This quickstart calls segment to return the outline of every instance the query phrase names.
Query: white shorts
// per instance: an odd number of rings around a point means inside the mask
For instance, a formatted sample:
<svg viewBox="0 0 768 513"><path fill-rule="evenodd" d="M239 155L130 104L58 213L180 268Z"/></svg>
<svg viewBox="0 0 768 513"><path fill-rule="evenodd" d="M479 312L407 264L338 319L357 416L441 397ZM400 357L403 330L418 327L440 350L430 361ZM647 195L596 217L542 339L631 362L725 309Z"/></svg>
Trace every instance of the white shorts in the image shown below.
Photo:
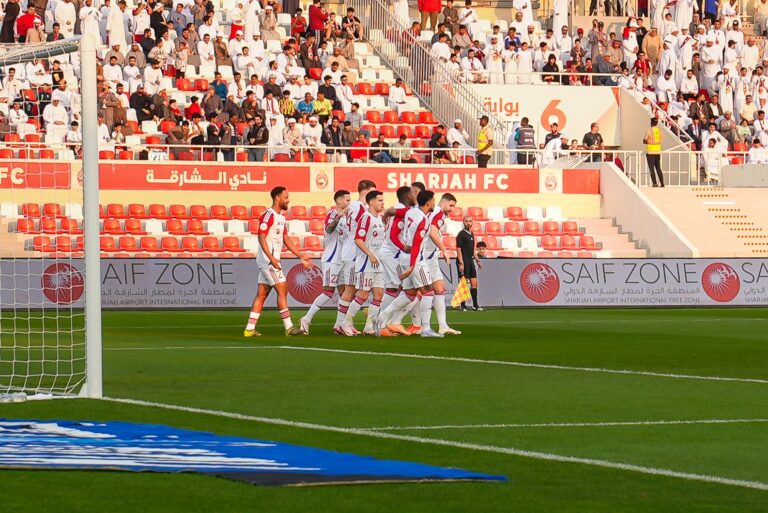
<svg viewBox="0 0 768 513"><path fill-rule="evenodd" d="M275 269L271 264L266 266L259 268L259 272L258 283L273 286L277 284L286 282L286 279L283 273L282 269Z"/></svg>
<svg viewBox="0 0 768 513"><path fill-rule="evenodd" d="M357 277L357 273L355 271L354 260L349 262L342 262L338 282L339 285L343 285L356 286Z"/></svg>
<svg viewBox="0 0 768 513"><path fill-rule="evenodd" d="M385 272L361 272L357 274L357 279L356 290L369 291L374 288L378 288L383 289L385 284Z"/></svg>
<svg viewBox="0 0 768 513"><path fill-rule="evenodd" d="M410 266L410 255L407 253L401 253L400 258L399 265L401 273L406 271ZM413 271L409 276L402 280L401 281L403 289L413 289L418 287L413 280L414 274Z"/></svg>
<svg viewBox="0 0 768 513"><path fill-rule="evenodd" d="M385 286L388 288L396 288L400 286L402 282L400 278L401 268L397 256L388 256L380 255L379 261L384 274Z"/></svg>
<svg viewBox="0 0 768 513"><path fill-rule="evenodd" d="M439 263L439 258L433 258L428 260L428 264L431 277L433 283L437 281L444 280L444 276L440 268Z"/></svg>
<svg viewBox="0 0 768 513"><path fill-rule="evenodd" d="M322 262L322 281L323 287L329 287L336 288L339 284L339 279L342 267L342 264L337 262Z"/></svg>
<svg viewBox="0 0 768 513"><path fill-rule="evenodd" d="M421 261L416 263L413 271L409 277L412 278L415 288L419 288L431 286L433 282L429 261Z"/></svg>

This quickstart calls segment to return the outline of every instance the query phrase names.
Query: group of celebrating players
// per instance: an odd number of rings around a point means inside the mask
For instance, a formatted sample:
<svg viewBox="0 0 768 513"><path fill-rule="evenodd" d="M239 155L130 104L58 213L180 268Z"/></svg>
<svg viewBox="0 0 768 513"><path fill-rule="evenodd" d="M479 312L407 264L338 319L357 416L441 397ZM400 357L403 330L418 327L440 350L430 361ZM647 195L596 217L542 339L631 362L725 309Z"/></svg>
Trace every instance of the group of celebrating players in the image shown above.
<svg viewBox="0 0 768 513"><path fill-rule="evenodd" d="M370 298L363 335L441 337L461 334L447 325L445 285L439 265L440 256L449 261L442 239L448 217L456 205L456 196L446 192L437 200L434 192L426 190L424 184L417 182L396 190L398 204L385 210L383 192L376 190L376 184L370 180L361 180L357 186L358 200L352 201L350 191L340 190L334 193L335 206L325 218L325 248L322 257L323 289L297 327L293 324L288 306L286 280L281 265L280 258L283 247L301 259L305 266L311 266L311 259L293 244L286 231L286 220L282 213L289 207L289 193L284 186L276 187L271 191L272 206L265 211L259 221L257 264L259 286L244 333L245 337L260 336L256 328L265 301L272 289L276 289L278 306L287 336L308 335L313 317L323 307L332 305L336 291L339 297L334 333L353 337L362 333L354 327L354 317ZM407 329L402 325L403 319L410 312L413 324ZM437 331L432 329L432 310L437 318Z"/></svg>

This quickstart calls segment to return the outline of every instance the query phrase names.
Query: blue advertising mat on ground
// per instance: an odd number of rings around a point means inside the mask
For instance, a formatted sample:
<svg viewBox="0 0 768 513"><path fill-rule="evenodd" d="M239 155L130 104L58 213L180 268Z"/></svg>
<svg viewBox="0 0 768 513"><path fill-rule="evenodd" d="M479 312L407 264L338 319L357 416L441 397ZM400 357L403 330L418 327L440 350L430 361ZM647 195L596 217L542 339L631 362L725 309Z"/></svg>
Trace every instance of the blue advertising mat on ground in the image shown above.
<svg viewBox="0 0 768 513"><path fill-rule="evenodd" d="M275 442L207 433L157 425L116 422L0 420L0 469L65 469L176 472L194 472L262 485L306 485L344 483L477 480L490 481L506 481L506 477L408 462L387 460Z"/></svg>

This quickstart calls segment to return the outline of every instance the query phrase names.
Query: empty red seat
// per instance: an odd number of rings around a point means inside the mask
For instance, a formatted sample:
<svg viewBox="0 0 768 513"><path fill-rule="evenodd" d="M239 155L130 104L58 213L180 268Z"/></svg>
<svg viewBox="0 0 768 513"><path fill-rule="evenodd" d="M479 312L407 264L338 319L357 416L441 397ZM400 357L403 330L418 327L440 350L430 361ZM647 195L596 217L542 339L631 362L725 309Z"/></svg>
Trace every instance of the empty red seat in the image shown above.
<svg viewBox="0 0 768 513"><path fill-rule="evenodd" d="M182 238L182 242L181 246L183 251L198 252L202 250L199 246L198 239L195 237L188 236Z"/></svg>
<svg viewBox="0 0 768 513"><path fill-rule="evenodd" d="M327 208L324 206L312 206L310 210L311 215L309 216L314 219L324 220L327 214Z"/></svg>
<svg viewBox="0 0 768 513"><path fill-rule="evenodd" d="M418 115L419 122L423 124L436 124L436 121L434 119L433 113L430 111L421 111Z"/></svg>
<svg viewBox="0 0 768 513"><path fill-rule="evenodd" d="M325 234L325 229L324 220L314 219L309 221L309 232L317 236Z"/></svg>
<svg viewBox="0 0 768 513"><path fill-rule="evenodd" d="M202 242L202 247L203 251L218 251L220 247L218 237L209 236L207 237L203 237Z"/></svg>
<svg viewBox="0 0 768 513"><path fill-rule="evenodd" d="M476 221L483 221L487 220L482 207L469 207L467 212L467 216L472 217Z"/></svg>
<svg viewBox="0 0 768 513"><path fill-rule="evenodd" d="M72 239L66 235L60 235L55 238L56 251L69 252L73 251Z"/></svg>
<svg viewBox="0 0 768 513"><path fill-rule="evenodd" d="M554 258L555 255L554 252L550 251L541 251L536 255L540 258Z"/></svg>
<svg viewBox="0 0 768 513"><path fill-rule="evenodd" d="M79 225L77 220L68 218L61 218L60 231L71 234L79 234L83 233L82 229Z"/></svg>
<svg viewBox="0 0 768 513"><path fill-rule="evenodd" d="M404 135L409 139L414 137L414 133L412 127L408 125L401 125L397 127L397 136L399 137L403 135Z"/></svg>
<svg viewBox="0 0 768 513"><path fill-rule="evenodd" d="M543 249L548 250L555 251L559 249L559 245L558 245L556 237L549 235L544 235L541 239L541 245Z"/></svg>
<svg viewBox="0 0 768 513"><path fill-rule="evenodd" d="M298 205L296 206L291 206L290 209L291 218L297 220L309 220L310 216L305 206Z"/></svg>
<svg viewBox="0 0 768 513"><path fill-rule="evenodd" d="M35 223L35 219L31 219L21 218L23 219L18 219L16 229L18 232L31 234L32 233L38 233Z"/></svg>
<svg viewBox="0 0 768 513"><path fill-rule="evenodd" d="M357 93L361 95L372 95L373 93L372 87L370 83L360 82L357 85Z"/></svg>
<svg viewBox="0 0 768 513"><path fill-rule="evenodd" d="M171 120L165 120L160 123L160 130L162 133L166 133L170 130L176 127L176 122Z"/></svg>
<svg viewBox="0 0 768 513"><path fill-rule="evenodd" d="M507 208L507 218L511 220L518 221L527 221L527 219L524 215L521 207L512 206Z"/></svg>
<svg viewBox="0 0 768 513"><path fill-rule="evenodd" d="M376 138L378 133L376 127L370 124L366 124L361 127L364 130L368 130L371 134L371 139Z"/></svg>
<svg viewBox="0 0 768 513"><path fill-rule="evenodd" d="M53 150L49 149L45 148L47 149L42 149L39 151L38 158L41 159L54 159L55 157L55 153ZM34 154L30 154L28 158L34 158Z"/></svg>
<svg viewBox="0 0 768 513"><path fill-rule="evenodd" d="M531 251L521 251L518 253L518 257L521 258L532 258L534 257L534 253Z"/></svg>
<svg viewBox="0 0 768 513"><path fill-rule="evenodd" d="M149 207L149 217L155 219L167 219L168 215L165 206L160 204L151 204Z"/></svg>
<svg viewBox="0 0 768 513"><path fill-rule="evenodd" d="M275 155L273 160L276 162L289 162L290 160L290 156L286 154L282 153L279 153Z"/></svg>
<svg viewBox="0 0 768 513"><path fill-rule="evenodd" d="M195 219L190 219L192 220L187 221L187 232L193 235L209 235L205 228L203 221Z"/></svg>
<svg viewBox="0 0 768 513"><path fill-rule="evenodd" d="M573 258L574 255L573 252L569 251L559 251L556 256L559 258Z"/></svg>
<svg viewBox="0 0 768 513"><path fill-rule="evenodd" d="M595 242L594 238L591 236L584 235L580 237L580 248L586 250L596 250L598 249Z"/></svg>
<svg viewBox="0 0 768 513"><path fill-rule="evenodd" d="M231 208L231 218L238 220L244 220L249 218L247 210L245 206L241 205L233 205Z"/></svg>
<svg viewBox="0 0 768 513"><path fill-rule="evenodd" d="M47 217L63 217L61 205L57 203L45 203L43 206L43 215Z"/></svg>
<svg viewBox="0 0 768 513"><path fill-rule="evenodd" d="M103 151L99 151L99 159L108 160L114 160L115 156L115 152L110 150L101 150Z"/></svg>
<svg viewBox="0 0 768 513"><path fill-rule="evenodd" d="M575 254L577 258L593 258L595 257L594 253L593 253L589 251L579 251Z"/></svg>
<svg viewBox="0 0 768 513"><path fill-rule="evenodd" d="M460 207L455 207L452 211L449 217L452 220L458 221L462 221L464 217L464 213L462 208Z"/></svg>
<svg viewBox="0 0 768 513"><path fill-rule="evenodd" d="M179 155L178 160L183 161L193 161L195 160L195 156L193 152L191 151L183 151L179 153Z"/></svg>
<svg viewBox="0 0 768 513"><path fill-rule="evenodd" d="M146 138L146 141L147 145L158 145L163 141L160 137L155 135L151 135Z"/></svg>
<svg viewBox="0 0 768 513"><path fill-rule="evenodd" d="M223 241L223 250L229 252L243 252L244 250L240 245L240 240L236 237L224 237L222 243Z"/></svg>
<svg viewBox="0 0 768 513"><path fill-rule="evenodd" d="M577 222L573 221L564 221L562 224L562 233L570 235L578 235L579 231Z"/></svg>
<svg viewBox="0 0 768 513"><path fill-rule="evenodd" d="M576 240L573 236L569 235L563 235L560 239L560 247L564 250L577 250L577 245Z"/></svg>
<svg viewBox="0 0 768 513"><path fill-rule="evenodd" d="M176 252L181 251L179 244L178 239L175 237L166 236L161 238L161 251Z"/></svg>
<svg viewBox="0 0 768 513"><path fill-rule="evenodd" d="M133 160L133 152L130 150L121 150L118 154L118 159L121 160Z"/></svg>
<svg viewBox="0 0 768 513"><path fill-rule="evenodd" d="M140 219L144 219L147 218L147 213L144 205L142 204L132 203L128 205L128 217Z"/></svg>
<svg viewBox="0 0 768 513"><path fill-rule="evenodd" d="M17 143L21 142L21 140L20 136L16 133L7 133L4 138L5 142L12 143Z"/></svg>
<svg viewBox="0 0 768 513"><path fill-rule="evenodd" d="M22 203L22 214L26 217L31 217L36 218L41 216L41 212L40 207L37 203Z"/></svg>
<svg viewBox="0 0 768 513"><path fill-rule="evenodd" d="M153 237L142 237L139 241L139 249L143 251L157 251L157 239Z"/></svg>
<svg viewBox="0 0 768 513"><path fill-rule="evenodd" d="M456 237L448 235L447 235L443 237L443 243L446 249L449 250L455 250L456 248Z"/></svg>
<svg viewBox="0 0 768 513"><path fill-rule="evenodd" d="M100 236L100 250L104 252L110 252L116 250L114 238L110 236Z"/></svg>
<svg viewBox="0 0 768 513"><path fill-rule="evenodd" d="M471 233L475 234L476 235L480 235L482 231L480 223L476 223L472 225L470 229Z"/></svg>
<svg viewBox="0 0 768 513"><path fill-rule="evenodd" d="M313 156L313 162L329 162L329 158L328 154L322 153L314 153Z"/></svg>
<svg viewBox="0 0 768 513"><path fill-rule="evenodd" d="M485 242L487 246L487 249L493 251L497 251L501 249L498 241L496 235L485 235L483 238L483 242Z"/></svg>
<svg viewBox="0 0 768 513"><path fill-rule="evenodd" d="M304 248L309 251L321 252L323 249L322 245L318 236L306 236L304 239Z"/></svg>
<svg viewBox="0 0 768 513"><path fill-rule="evenodd" d="M212 205L210 211L210 218L223 220L230 219L227 211L227 207L223 205Z"/></svg>
<svg viewBox="0 0 768 513"><path fill-rule="evenodd" d="M374 110L370 110L366 112L366 120L372 123L381 123L382 121L382 116L380 112Z"/></svg>
<svg viewBox="0 0 768 513"><path fill-rule="evenodd" d="M107 205L106 210L106 216L109 218L125 218L126 216L124 208L125 207L121 204L112 203Z"/></svg>
<svg viewBox="0 0 768 513"><path fill-rule="evenodd" d="M208 80L204 79L195 79L194 84L194 90L201 92L207 92L209 88L209 84Z"/></svg>
<svg viewBox="0 0 768 513"><path fill-rule="evenodd" d="M34 251L53 251L53 245L50 236L43 236L39 235L34 237L32 243Z"/></svg>
<svg viewBox="0 0 768 513"><path fill-rule="evenodd" d="M332 112L332 116L338 118L340 123L343 123L345 120L345 114L343 110L333 110Z"/></svg>
<svg viewBox="0 0 768 513"><path fill-rule="evenodd" d="M519 223L514 221L509 221L504 223L504 231L506 235L518 236L521 235L521 232Z"/></svg>
<svg viewBox="0 0 768 513"><path fill-rule="evenodd" d="M169 217L179 219L186 219L189 217L186 206L178 204L170 205L169 212Z"/></svg>
<svg viewBox="0 0 768 513"><path fill-rule="evenodd" d="M105 219L103 223L103 227L102 232L109 234L120 234L124 233L121 224L120 220L116 219Z"/></svg>
<svg viewBox="0 0 768 513"><path fill-rule="evenodd" d="M553 221L545 221L542 226L544 234L551 235L560 235L560 229L558 223Z"/></svg>
<svg viewBox="0 0 768 513"><path fill-rule="evenodd" d="M413 112L409 111L405 111L401 113L401 117L400 117L402 122L408 124L416 124L417 122L416 114Z"/></svg>
<svg viewBox="0 0 768 513"><path fill-rule="evenodd" d="M57 233L57 222L56 218L47 218L45 217L41 219L40 228L41 233Z"/></svg>
<svg viewBox="0 0 768 513"><path fill-rule="evenodd" d="M184 229L182 221L177 219L169 219L166 224L166 233L177 235L189 233Z"/></svg>
<svg viewBox="0 0 768 513"><path fill-rule="evenodd" d="M14 157L13 150L8 148L1 148L0 151L0 159L11 159Z"/></svg>
<svg viewBox="0 0 768 513"><path fill-rule="evenodd" d="M185 78L176 78L176 88L180 91L190 92L195 90L190 80Z"/></svg>
<svg viewBox="0 0 768 513"><path fill-rule="evenodd" d="M239 151L236 154L236 161L239 162L247 162L249 159L249 152Z"/></svg>
<svg viewBox="0 0 768 513"><path fill-rule="evenodd" d="M389 85L385 83L376 83L375 88L375 94L383 96L388 96L389 94Z"/></svg>
<svg viewBox="0 0 768 513"><path fill-rule="evenodd" d="M423 140L419 139L415 139L410 142L411 143L411 147L415 149L420 148L426 148L426 142Z"/></svg>
<svg viewBox="0 0 768 513"><path fill-rule="evenodd" d="M485 233L487 234L496 235L500 235L501 233L501 224L497 222L488 222L486 223L485 224Z"/></svg>
<svg viewBox="0 0 768 513"><path fill-rule="evenodd" d="M540 226L538 222L530 221L526 221L523 226L523 231L525 235L539 236L541 235Z"/></svg>
<svg viewBox="0 0 768 513"><path fill-rule="evenodd" d="M258 206L252 206L251 209L251 218L254 219L259 219L264 212L266 211L266 207L256 205Z"/></svg>
<svg viewBox="0 0 768 513"><path fill-rule="evenodd" d="M117 243L120 247L120 251L136 251L136 238L129 235L124 235L118 239L117 238ZM103 247L101 251L104 251Z"/></svg>
<svg viewBox="0 0 768 513"><path fill-rule="evenodd" d="M124 228L126 233L136 235L141 235L146 234L143 229L142 221L137 219L127 219L124 224Z"/></svg>
<svg viewBox="0 0 768 513"><path fill-rule="evenodd" d="M415 137L422 139L429 139L431 138L431 134L430 130L427 126L421 125L419 125L415 127L415 132L414 130Z"/></svg>
<svg viewBox="0 0 768 513"><path fill-rule="evenodd" d="M206 206L200 205L190 205L189 218L202 219L209 219L208 210Z"/></svg>
<svg viewBox="0 0 768 513"><path fill-rule="evenodd" d="M383 136L386 138L390 139L395 138L395 131L393 126L389 125L382 125L379 130L379 135Z"/></svg>
<svg viewBox="0 0 768 513"><path fill-rule="evenodd" d="M309 76L312 80L321 80L322 78L322 68L309 68L308 72Z"/></svg>
<svg viewBox="0 0 768 513"><path fill-rule="evenodd" d="M388 111L384 111L383 115L383 119L385 123L396 124L400 124L401 122L398 116L396 111L390 110Z"/></svg>

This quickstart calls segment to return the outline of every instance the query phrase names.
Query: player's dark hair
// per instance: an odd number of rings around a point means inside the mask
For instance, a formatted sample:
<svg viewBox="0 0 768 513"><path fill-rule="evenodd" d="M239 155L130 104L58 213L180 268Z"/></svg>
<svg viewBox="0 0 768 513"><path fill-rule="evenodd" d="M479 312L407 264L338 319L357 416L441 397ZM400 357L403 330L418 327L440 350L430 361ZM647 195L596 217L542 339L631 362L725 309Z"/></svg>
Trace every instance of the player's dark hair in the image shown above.
<svg viewBox="0 0 768 513"><path fill-rule="evenodd" d="M376 185L373 181L366 179L365 180L361 180L358 184L358 193L360 193L365 190L368 189L373 189L377 186Z"/></svg>
<svg viewBox="0 0 768 513"><path fill-rule="evenodd" d="M282 186L277 186L271 190L270 195L272 200L279 196L285 191L287 190L286 187Z"/></svg>
<svg viewBox="0 0 768 513"><path fill-rule="evenodd" d="M457 200L455 196L453 194L449 193L444 193L441 198L441 202L443 200L457 202Z"/></svg>
<svg viewBox="0 0 768 513"><path fill-rule="evenodd" d="M399 202L403 204L407 204L407 200L409 199L411 192L411 188L407 186L402 186L397 189L396 194Z"/></svg>
<svg viewBox="0 0 768 513"><path fill-rule="evenodd" d="M478 248L487 248L487 244L485 242L481 241L476 244L477 249Z"/></svg>
<svg viewBox="0 0 768 513"><path fill-rule="evenodd" d="M335 201L339 198L345 195L350 195L350 192L342 189L335 192L333 199Z"/></svg>
<svg viewBox="0 0 768 513"><path fill-rule="evenodd" d="M428 202L434 198L434 192L425 190L419 192L417 198L417 202L420 207L425 206Z"/></svg>
<svg viewBox="0 0 768 513"><path fill-rule="evenodd" d="M378 196L383 195L383 192L376 190L374 190L367 193L365 200L366 198L366 203L368 203L375 199Z"/></svg>
<svg viewBox="0 0 768 513"><path fill-rule="evenodd" d="M426 187L424 183L420 182L413 182L411 185L412 189L414 187L420 190L421 191L425 191L426 189Z"/></svg>

